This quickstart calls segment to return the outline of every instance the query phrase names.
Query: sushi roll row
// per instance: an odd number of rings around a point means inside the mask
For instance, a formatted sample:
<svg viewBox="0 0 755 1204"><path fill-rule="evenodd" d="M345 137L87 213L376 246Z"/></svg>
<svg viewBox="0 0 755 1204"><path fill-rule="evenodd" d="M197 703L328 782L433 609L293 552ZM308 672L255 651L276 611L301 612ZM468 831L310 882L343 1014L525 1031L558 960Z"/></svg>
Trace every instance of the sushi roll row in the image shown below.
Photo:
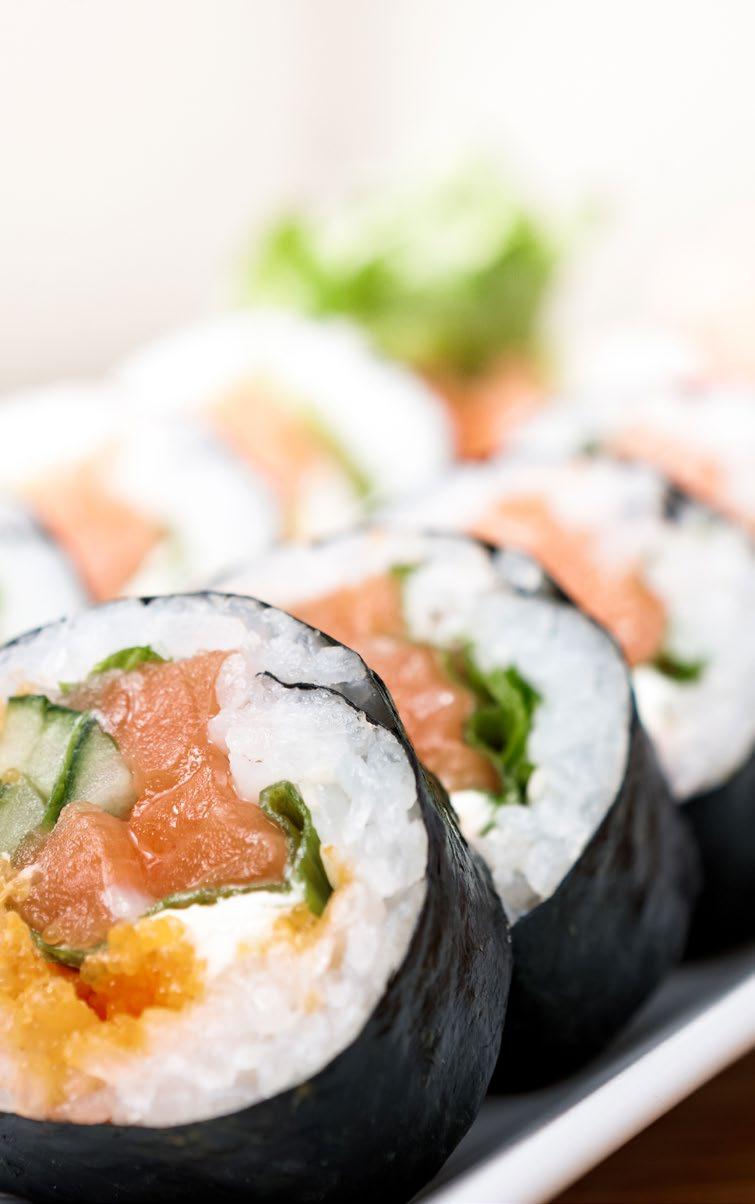
<svg viewBox="0 0 755 1204"><path fill-rule="evenodd" d="M349 525L380 505L393 504L431 482L450 461L450 435L442 407L429 389L407 372L374 354L352 330L275 313L236 314L166 339L132 357L101 385L61 385L0 399L0 485L60 549L60 562L83 596L96 600L196 588L281 537L320 534ZM70 611L73 599L50 576L47 618ZM1 632L7 637L33 624L38 612L32 609L28 621L13 625L10 608ZM27 567L13 564L7 544L1 572L23 579Z"/></svg>
<svg viewBox="0 0 755 1204"><path fill-rule="evenodd" d="M471 1124L491 1081L506 1089L528 1087L568 1071L603 1047L681 955L697 887L696 854L635 712L626 664L613 641L554 587L532 561L466 539L375 530L269 554L214 593L109 602L21 637L0 651L0 852L1 1187L35 1200L196 1200L252 1193L274 1200L409 1199L436 1171ZM295 616L243 594L252 590L285 603Z"/></svg>
<svg viewBox="0 0 755 1204"><path fill-rule="evenodd" d="M500 1087L529 1087L575 1068L605 1045L680 956L697 879L697 864L648 740L638 720L625 662L611 638L555 590L534 562L466 539L371 530L305 548L280 548L223 584L225 588L266 598L357 650L386 683L421 761L445 786L466 838L488 865L513 931L514 975L497 1082Z"/></svg>
<svg viewBox="0 0 755 1204"><path fill-rule="evenodd" d="M9 502L0 511L5 632L78 611L0 648L0 1187L36 1200L195 1200L254 1194L272 1200L409 1199L439 1167L472 1123L487 1088L524 1090L574 1070L603 1049L680 958L690 938L699 947L753 934L755 854L752 838L755 562L745 524L728 521L729 504L672 473L673 486L605 432L557 447L533 420L514 457L440 477L450 457L449 423L428 388L371 353L350 333L271 313L236 316L149 349L122 367L104 389L10 400L0 411ZM381 524L332 534L377 510ZM270 544L325 533L320 542Z"/></svg>

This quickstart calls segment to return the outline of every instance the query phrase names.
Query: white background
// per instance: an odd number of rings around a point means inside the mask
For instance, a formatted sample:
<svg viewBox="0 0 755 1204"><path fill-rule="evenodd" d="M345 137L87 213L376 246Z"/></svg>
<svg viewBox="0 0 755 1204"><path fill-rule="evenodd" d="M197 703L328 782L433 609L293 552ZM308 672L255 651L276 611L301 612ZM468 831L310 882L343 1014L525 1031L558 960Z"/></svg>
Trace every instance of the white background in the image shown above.
<svg viewBox="0 0 755 1204"><path fill-rule="evenodd" d="M504 153L534 196L569 219L587 204L600 212L558 309L564 329L605 317L668 313L706 327L733 352L751 357L750 332L755 322L755 9L750 0L227 0L0 0L0 388L103 367L139 340L218 304L249 227L281 200L338 192L359 174L396 174L471 147Z"/></svg>

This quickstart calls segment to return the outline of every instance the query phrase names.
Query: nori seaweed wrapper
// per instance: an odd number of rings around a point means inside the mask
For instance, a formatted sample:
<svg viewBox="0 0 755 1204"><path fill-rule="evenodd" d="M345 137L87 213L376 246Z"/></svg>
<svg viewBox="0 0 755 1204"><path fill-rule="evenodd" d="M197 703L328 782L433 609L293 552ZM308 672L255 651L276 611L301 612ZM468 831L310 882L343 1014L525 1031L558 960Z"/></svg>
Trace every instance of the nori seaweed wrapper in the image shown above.
<svg viewBox="0 0 755 1204"><path fill-rule="evenodd" d="M692 912L700 890L700 866L696 846L672 798L651 741L641 723L632 698L627 758L622 783L604 818L555 893L513 924L514 971L500 1060L493 1083L497 1090L527 1090L573 1072L606 1046L683 955ZM522 594L549 597L561 604L581 608L543 571L537 588L518 588ZM493 557L507 550L485 544Z"/></svg>
<svg viewBox="0 0 755 1204"><path fill-rule="evenodd" d="M513 924L514 974L499 1066L495 1078L496 1088L517 1090L536 1086L577 1069L611 1040L683 954L691 911L699 886L699 869L695 846L663 779L651 744L633 709L627 765L619 793L582 853L553 895Z"/></svg>
<svg viewBox="0 0 755 1204"><path fill-rule="evenodd" d="M755 938L755 751L741 768L724 783L681 804L681 812L688 822L699 846L703 870L703 889L693 919L688 953L699 955Z"/></svg>

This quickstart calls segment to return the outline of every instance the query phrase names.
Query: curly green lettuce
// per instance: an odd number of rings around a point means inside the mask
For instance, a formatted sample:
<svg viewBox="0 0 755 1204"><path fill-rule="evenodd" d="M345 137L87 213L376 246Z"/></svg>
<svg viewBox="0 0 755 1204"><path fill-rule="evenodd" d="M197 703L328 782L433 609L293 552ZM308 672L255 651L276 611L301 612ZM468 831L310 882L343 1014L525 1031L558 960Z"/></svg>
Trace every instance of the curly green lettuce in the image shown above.
<svg viewBox="0 0 755 1204"><path fill-rule="evenodd" d="M283 304L317 316L343 315L359 323L383 352L426 371L478 373L501 355L531 355L537 347L539 319L557 261L556 247L541 221L517 202L497 172L481 167L451 177L438 187L358 205L323 217L301 212L282 217L269 228L250 254L244 277L244 301Z"/></svg>

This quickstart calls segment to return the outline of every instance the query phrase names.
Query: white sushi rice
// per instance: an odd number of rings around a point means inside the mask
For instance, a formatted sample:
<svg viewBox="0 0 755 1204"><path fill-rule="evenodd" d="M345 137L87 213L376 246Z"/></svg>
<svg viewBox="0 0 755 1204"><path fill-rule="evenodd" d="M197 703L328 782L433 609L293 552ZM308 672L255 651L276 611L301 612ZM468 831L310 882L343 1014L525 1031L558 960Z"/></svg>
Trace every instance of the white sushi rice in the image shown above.
<svg viewBox="0 0 755 1204"><path fill-rule="evenodd" d="M219 712L210 725L212 739L227 751L235 788L243 799L255 800L263 787L281 779L293 780L302 794L322 842L322 856L334 890L318 928L306 941L296 942L275 923L301 901L295 890L288 896L261 891L171 912L204 962L205 994L179 1011L152 1010L144 1014L145 1049L126 1055L116 1047L91 1054L83 1068L97 1086L63 1106L56 1115L80 1122L108 1121L162 1126L204 1118L240 1109L310 1078L357 1037L407 951L424 900L427 836L420 815L413 769L398 740L330 690L286 688L284 684L306 682L316 686L365 682L364 665L354 654L333 646L287 616L237 599L189 597L159 600L148 608L128 600L89 612L0 652L0 692L7 697L22 681L51 691L59 681L81 679L99 659L118 648L147 642L165 657L181 658L205 650L229 650L218 680ZM0 1049L0 1109L24 1112L23 1067Z"/></svg>
<svg viewBox="0 0 755 1204"><path fill-rule="evenodd" d="M470 530L499 501L516 495L542 496L563 525L592 534L596 554L609 572L625 566L635 569L662 601L667 613L666 651L683 660L703 662L698 681L676 682L649 664L636 668L634 676L640 713L656 743L664 769L678 798L684 800L724 782L747 761L755 742L755 560L751 543L742 531L695 505L684 506L676 518L665 515L667 488L661 477L649 469L596 457L553 458L542 461L516 460L476 471L460 471L420 503L406 508L394 518L404 526Z"/></svg>
<svg viewBox="0 0 755 1204"><path fill-rule="evenodd" d="M27 512L11 501L0 497L0 642L79 609L85 602L84 591L71 565L49 538L36 526Z"/></svg>
<svg viewBox="0 0 755 1204"><path fill-rule="evenodd" d="M140 410L134 398L112 385L67 384L20 393L0 403L0 445L3 449L0 481L24 494L53 474L99 460L104 464L103 483L108 492L148 520L161 534L135 575L123 586L123 594L165 593L199 586L243 557L263 550L279 533L279 513L276 501L262 480L200 426L177 416L156 417Z"/></svg>
<svg viewBox="0 0 755 1204"><path fill-rule="evenodd" d="M551 895L581 853L619 791L627 762L631 701L627 671L611 640L576 610L545 597L525 596L506 584L497 563L477 543L457 538L373 530L307 548L280 548L227 581L228 588L251 593L295 611L296 605L386 571L397 564L414 566L401 585L408 636L443 648L471 641L476 662L484 671L514 666L541 695L530 734L529 755L536 767L528 783L526 804L495 805L485 792L468 790L451 795L465 834L487 861L510 920L514 921ZM519 558L517 577L523 579L524 558ZM530 584L538 581L537 569L529 574Z"/></svg>
<svg viewBox="0 0 755 1204"><path fill-rule="evenodd" d="M357 329L341 321L317 321L283 311L257 310L227 315L178 332L135 354L120 367L120 379L151 408L202 413L241 384L256 383L273 385L277 401L312 412L370 484L373 502L389 502L413 495L432 482L452 460L452 438L444 407L429 387L405 369L377 355ZM319 486L300 518L302 533L315 534L342 528L359 516L363 504L344 477Z"/></svg>

